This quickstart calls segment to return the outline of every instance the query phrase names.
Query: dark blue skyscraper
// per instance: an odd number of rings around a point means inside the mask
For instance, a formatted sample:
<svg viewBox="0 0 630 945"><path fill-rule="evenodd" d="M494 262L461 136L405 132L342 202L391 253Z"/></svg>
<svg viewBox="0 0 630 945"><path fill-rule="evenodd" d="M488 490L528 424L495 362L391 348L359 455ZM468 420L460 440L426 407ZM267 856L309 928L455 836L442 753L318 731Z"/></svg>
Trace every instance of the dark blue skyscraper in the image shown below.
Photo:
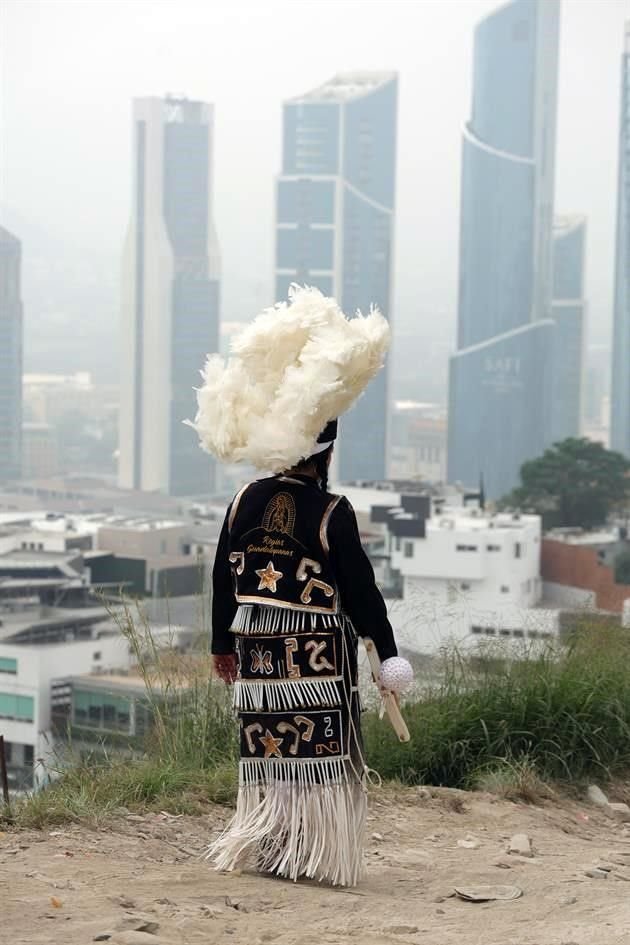
<svg viewBox="0 0 630 945"><path fill-rule="evenodd" d="M212 492L214 467L210 458L199 449L196 435L181 422L195 415L196 405L193 388L207 353L218 350L219 292L219 258L212 213L212 106L202 102L170 97L138 99L134 103L133 130L134 177L132 215L124 257L119 483L122 487L186 495Z"/></svg>
<svg viewBox="0 0 630 945"><path fill-rule="evenodd" d="M630 22L626 26L625 48L622 58L622 66L617 215L615 294L611 406L611 447L630 457Z"/></svg>
<svg viewBox="0 0 630 945"><path fill-rule="evenodd" d="M21 245L19 240L4 228L0 227L0 482L19 478L21 473L22 413L22 355L23 317L21 297Z"/></svg>
<svg viewBox="0 0 630 945"><path fill-rule="evenodd" d="M326 84L284 105L283 126L283 162L277 190L276 299L286 299L291 282L316 286L327 295L334 295L347 315L377 305L386 317L391 318L392 272L392 249L394 225L397 106L397 74L361 72L338 75ZM383 370L351 412L343 418L339 449L339 477L343 480L384 478L386 472L388 405L387 369Z"/></svg>
<svg viewBox="0 0 630 945"><path fill-rule="evenodd" d="M474 484L482 474L490 497L499 497L517 484L520 465L543 451L551 434L548 416L553 390L552 372L553 322L551 315L552 279L552 239L559 16L558 0L513 0L480 23L475 33L472 117L464 128L460 239L460 276L457 351L450 365L449 442L448 479Z"/></svg>

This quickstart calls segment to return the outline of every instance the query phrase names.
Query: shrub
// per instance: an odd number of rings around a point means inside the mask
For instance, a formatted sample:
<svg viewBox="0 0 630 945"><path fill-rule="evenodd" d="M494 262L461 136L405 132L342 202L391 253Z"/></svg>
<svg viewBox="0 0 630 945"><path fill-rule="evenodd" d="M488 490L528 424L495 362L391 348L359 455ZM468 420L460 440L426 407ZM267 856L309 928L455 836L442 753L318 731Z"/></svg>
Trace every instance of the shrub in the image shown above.
<svg viewBox="0 0 630 945"><path fill-rule="evenodd" d="M405 714L412 738L409 746L395 742L387 728L373 716L366 718L365 739L369 762L384 778L398 778L406 783L469 787L480 770L499 762L528 763L541 779L574 782L593 775L605 776L630 768L630 635L618 628L575 634L561 653L549 651L534 659L499 663L495 660L472 669L470 661L451 657L447 663L444 683L422 700L406 706Z"/></svg>

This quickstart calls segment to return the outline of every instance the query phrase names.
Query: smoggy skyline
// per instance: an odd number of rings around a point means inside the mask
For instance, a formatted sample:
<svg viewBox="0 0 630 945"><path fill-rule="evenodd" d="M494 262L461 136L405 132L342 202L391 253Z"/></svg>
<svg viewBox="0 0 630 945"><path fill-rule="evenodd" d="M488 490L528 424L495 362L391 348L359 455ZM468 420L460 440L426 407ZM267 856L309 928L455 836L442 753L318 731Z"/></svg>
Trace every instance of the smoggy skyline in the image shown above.
<svg viewBox="0 0 630 945"><path fill-rule="evenodd" d="M98 0L6 0L1 4L2 108L1 205L9 226L21 220L43 233L53 264L56 245L76 255L79 272L82 252L118 269L129 212L131 177L131 98L177 92L215 104L215 217L222 258L222 319L248 319L273 296L274 187L280 164L282 102L347 69L395 69L400 77L394 322L404 328L416 323L424 334L454 341L457 300L461 130L470 113L473 32L478 21L499 5L491 0L324 2L275 0L202 3L143 0L109 3ZM630 15L629 0L566 0L562 3L555 212L584 213L588 217L586 293L589 303L587 342L608 342L611 329L619 101L619 68L625 18ZM24 279L25 319L37 319L38 311L29 306L29 278Z"/></svg>

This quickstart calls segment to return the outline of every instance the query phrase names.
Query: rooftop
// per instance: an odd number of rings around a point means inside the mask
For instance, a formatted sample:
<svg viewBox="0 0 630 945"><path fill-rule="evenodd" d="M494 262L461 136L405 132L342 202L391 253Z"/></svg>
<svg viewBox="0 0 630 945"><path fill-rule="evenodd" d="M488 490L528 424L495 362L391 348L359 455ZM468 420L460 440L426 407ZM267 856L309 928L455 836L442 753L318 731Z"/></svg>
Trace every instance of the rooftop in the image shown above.
<svg viewBox="0 0 630 945"><path fill-rule="evenodd" d="M397 79L397 73L392 71L383 72L361 71L353 72L339 73L322 85L302 95L290 100L292 102L331 102L341 103L359 98Z"/></svg>

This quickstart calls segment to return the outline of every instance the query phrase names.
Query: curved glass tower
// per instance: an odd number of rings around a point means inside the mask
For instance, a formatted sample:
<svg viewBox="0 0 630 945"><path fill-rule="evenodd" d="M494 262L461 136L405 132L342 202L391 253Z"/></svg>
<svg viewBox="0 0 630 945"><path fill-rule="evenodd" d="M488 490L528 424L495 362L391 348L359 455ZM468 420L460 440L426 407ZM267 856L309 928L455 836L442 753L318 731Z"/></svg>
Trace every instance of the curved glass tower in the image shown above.
<svg viewBox="0 0 630 945"><path fill-rule="evenodd" d="M463 132L463 149L460 242L460 273L457 350L450 365L449 443L449 480L473 484L483 475L488 495L498 498L516 485L521 464L541 453L551 436L547 415L552 389L552 367L546 352L552 347L552 244L559 11L559 0L515 0L479 23L475 36L472 115Z"/></svg>
<svg viewBox="0 0 630 945"><path fill-rule="evenodd" d="M283 165L277 188L276 254L276 299L286 299L291 282L315 286L327 295L335 296L345 313L366 312L376 304L386 317L391 318L392 252L394 221L397 103L397 77L395 73L359 72L340 74L311 92L285 103L283 114ZM388 400L386 367L374 380L358 403L341 421L342 432L338 445L339 477L342 481L383 479L386 473Z"/></svg>

